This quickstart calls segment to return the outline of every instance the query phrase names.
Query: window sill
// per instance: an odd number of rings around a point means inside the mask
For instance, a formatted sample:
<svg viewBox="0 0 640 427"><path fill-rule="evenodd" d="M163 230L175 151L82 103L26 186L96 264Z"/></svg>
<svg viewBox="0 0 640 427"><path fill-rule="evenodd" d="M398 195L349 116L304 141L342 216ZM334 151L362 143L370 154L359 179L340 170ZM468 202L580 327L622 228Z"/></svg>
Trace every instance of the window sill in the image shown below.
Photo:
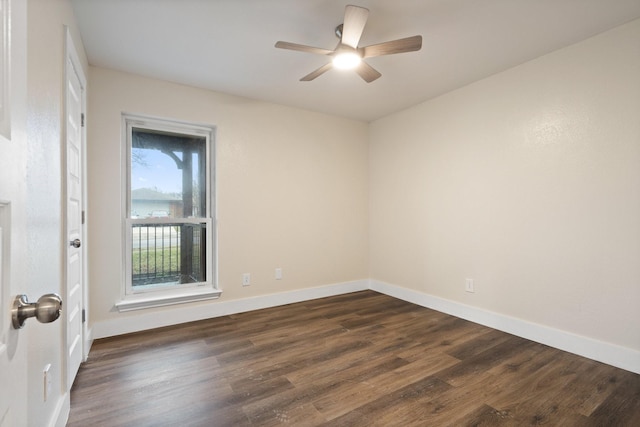
<svg viewBox="0 0 640 427"><path fill-rule="evenodd" d="M115 306L119 312L124 312L165 306L191 302L218 299L222 292L221 290L213 289L209 289L190 292L175 293L162 295L151 295L147 294L139 296L132 296L116 303Z"/></svg>

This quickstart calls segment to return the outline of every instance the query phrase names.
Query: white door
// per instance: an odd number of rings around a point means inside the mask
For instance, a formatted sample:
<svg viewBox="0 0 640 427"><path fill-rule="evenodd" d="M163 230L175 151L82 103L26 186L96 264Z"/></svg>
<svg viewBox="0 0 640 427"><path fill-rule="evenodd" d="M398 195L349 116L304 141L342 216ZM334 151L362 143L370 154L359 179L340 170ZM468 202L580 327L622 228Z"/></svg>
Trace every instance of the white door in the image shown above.
<svg viewBox="0 0 640 427"><path fill-rule="evenodd" d="M67 31L66 86L66 166L66 235L68 244L66 254L66 282L65 303L67 364L66 365L67 390L70 390L80 365L83 359L83 329L84 287L83 262L84 258L83 209L83 104L85 81L72 40Z"/></svg>
<svg viewBox="0 0 640 427"><path fill-rule="evenodd" d="M26 39L26 2L0 0L0 427L24 426L26 413L27 341L28 325L18 331L11 326L10 308L14 297L19 294L28 294L26 279L27 251L26 244L26 163L27 159L26 122Z"/></svg>

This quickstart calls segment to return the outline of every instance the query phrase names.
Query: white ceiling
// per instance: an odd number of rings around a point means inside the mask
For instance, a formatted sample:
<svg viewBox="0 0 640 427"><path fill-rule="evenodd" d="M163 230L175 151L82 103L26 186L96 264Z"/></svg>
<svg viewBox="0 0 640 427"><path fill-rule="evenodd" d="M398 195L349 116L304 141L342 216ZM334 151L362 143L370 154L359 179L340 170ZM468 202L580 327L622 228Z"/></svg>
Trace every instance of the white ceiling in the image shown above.
<svg viewBox="0 0 640 427"><path fill-rule="evenodd" d="M367 59L368 63L382 73L382 78L367 84L353 72L332 70L310 82L299 82L300 78L328 61L324 56L274 48L275 41L280 40L330 49L337 45L334 28L342 22L346 1L326 0L72 0L90 64L181 83L227 93L361 120L370 121L416 104L640 17L640 0L354 0L350 3L370 9L369 19L360 42L362 46L415 35L423 35L422 51Z"/></svg>

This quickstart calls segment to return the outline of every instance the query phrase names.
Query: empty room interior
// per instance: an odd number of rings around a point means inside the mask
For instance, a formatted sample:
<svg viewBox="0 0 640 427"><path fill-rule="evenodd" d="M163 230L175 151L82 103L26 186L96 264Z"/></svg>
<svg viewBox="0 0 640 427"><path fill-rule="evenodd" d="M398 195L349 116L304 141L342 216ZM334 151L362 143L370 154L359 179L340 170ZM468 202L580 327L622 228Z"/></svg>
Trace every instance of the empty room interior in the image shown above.
<svg viewBox="0 0 640 427"><path fill-rule="evenodd" d="M640 0L424 0L297 1L225 0L0 0L3 18L2 119L0 126L0 268L2 315L0 338L0 426L242 426L246 425L421 426L479 425L640 426ZM349 54L354 64L339 62Z"/></svg>

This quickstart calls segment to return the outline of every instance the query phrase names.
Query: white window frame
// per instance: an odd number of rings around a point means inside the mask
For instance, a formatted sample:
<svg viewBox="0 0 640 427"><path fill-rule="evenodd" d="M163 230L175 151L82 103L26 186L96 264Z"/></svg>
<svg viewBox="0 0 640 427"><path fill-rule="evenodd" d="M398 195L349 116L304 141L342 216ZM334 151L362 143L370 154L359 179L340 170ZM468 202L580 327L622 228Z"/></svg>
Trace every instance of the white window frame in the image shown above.
<svg viewBox="0 0 640 427"><path fill-rule="evenodd" d="M215 127L133 114L122 113L122 159L124 172L122 194L123 254L123 274L121 300L115 304L119 312L218 298L222 292L217 288L217 235L215 215L215 133ZM132 128L161 131L205 138L206 150L206 180L207 186L206 199L206 216L197 218L157 218L135 219L130 217L131 207L131 172ZM206 281L202 282L134 289L132 283L132 225L137 223L148 224L173 224L178 223L206 224L206 268L207 274Z"/></svg>

